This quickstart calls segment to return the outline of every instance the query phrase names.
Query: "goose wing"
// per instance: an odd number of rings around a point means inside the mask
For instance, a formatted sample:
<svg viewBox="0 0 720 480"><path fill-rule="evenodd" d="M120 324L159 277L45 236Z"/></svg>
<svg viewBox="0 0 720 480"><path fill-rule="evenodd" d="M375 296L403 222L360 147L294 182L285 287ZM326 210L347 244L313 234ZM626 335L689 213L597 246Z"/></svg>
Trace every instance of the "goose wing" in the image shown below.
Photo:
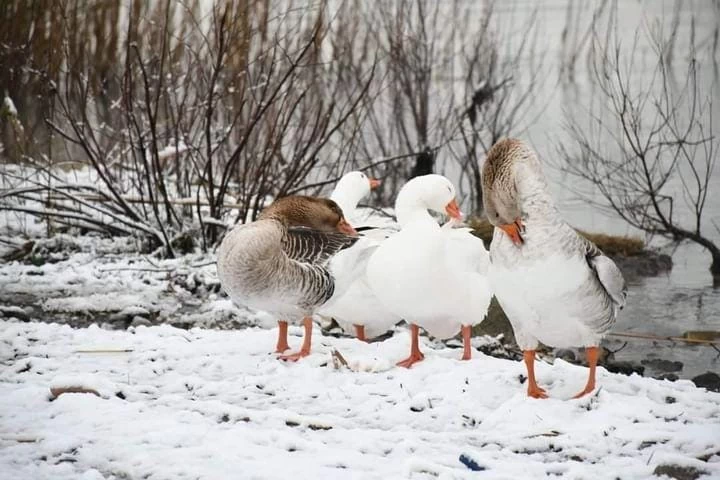
<svg viewBox="0 0 720 480"><path fill-rule="evenodd" d="M467 227L453 225L450 221L441 227L444 234L445 256L445 260L450 267L462 271L482 274L487 275L490 264L490 257L488 252L485 248L483 242L480 238L473 235L471 229Z"/></svg>
<svg viewBox="0 0 720 480"><path fill-rule="evenodd" d="M324 232L305 227L289 227L283 236L282 241L282 250L290 259L298 262L323 265L338 252L351 246L359 239L339 232Z"/></svg>
<svg viewBox="0 0 720 480"><path fill-rule="evenodd" d="M626 303L627 293L627 287L623 276L620 270L614 262L608 257L593 243L583 237L579 237L583 239L583 246L585 258L589 266L596 276L601 285L618 309L622 309Z"/></svg>

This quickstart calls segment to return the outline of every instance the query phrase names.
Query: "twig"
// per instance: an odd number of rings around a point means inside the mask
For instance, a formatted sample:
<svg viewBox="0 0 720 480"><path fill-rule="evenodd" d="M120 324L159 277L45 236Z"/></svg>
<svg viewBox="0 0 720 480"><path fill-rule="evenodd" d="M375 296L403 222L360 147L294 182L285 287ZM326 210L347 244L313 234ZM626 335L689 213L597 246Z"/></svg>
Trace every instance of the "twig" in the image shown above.
<svg viewBox="0 0 720 480"><path fill-rule="evenodd" d="M207 266L216 264L216 261L214 260L212 261L211 261L199 264L192 264L191 267L195 268L199 268Z"/></svg>
<svg viewBox="0 0 720 480"><path fill-rule="evenodd" d="M619 352L625 348L628 344L628 343L629 342L625 341L622 346L621 346L615 350L607 349L608 350L609 354L613 355Z"/></svg>
<svg viewBox="0 0 720 480"><path fill-rule="evenodd" d="M715 347L720 345L720 341L716 340L695 339L675 336L659 336L650 334L629 332L610 332L610 336L634 338L651 340L666 341L675 341L708 345Z"/></svg>
<svg viewBox="0 0 720 480"><path fill-rule="evenodd" d="M161 273L172 272L174 269L166 268L159 268L127 267L118 267L116 268L109 268L99 269L99 271L104 272L129 271L137 271Z"/></svg>
<svg viewBox="0 0 720 480"><path fill-rule="evenodd" d="M342 354L336 349L334 349L332 353L333 361L333 363L336 369L339 369L341 365L347 368L350 368L348 363Z"/></svg>
<svg viewBox="0 0 720 480"><path fill-rule="evenodd" d="M180 198L178 199L168 199L168 202L173 205L186 206L196 206L199 202L199 205L209 207L210 203L206 201L198 201L192 198ZM115 200L102 195L80 194L74 196L85 200L99 202L111 202ZM152 203L151 199L147 198L131 196L121 196L123 200L129 203L137 203L148 204ZM243 204L233 203L224 203L221 207L228 208L233 208L238 209L243 207ZM57 200L72 200L65 197L57 196L51 196L50 199ZM8 192L11 194L14 192Z"/></svg>
<svg viewBox="0 0 720 480"><path fill-rule="evenodd" d="M72 353L93 354L102 354L125 353L129 353L134 352L134 349L127 348L125 349L86 349L76 350Z"/></svg>

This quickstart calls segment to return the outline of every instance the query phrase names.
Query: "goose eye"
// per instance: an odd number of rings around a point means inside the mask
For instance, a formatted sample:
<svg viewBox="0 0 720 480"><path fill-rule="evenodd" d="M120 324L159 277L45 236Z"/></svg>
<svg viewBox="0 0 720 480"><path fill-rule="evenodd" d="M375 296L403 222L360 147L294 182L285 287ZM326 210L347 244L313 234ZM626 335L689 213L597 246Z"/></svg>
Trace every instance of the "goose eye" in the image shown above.
<svg viewBox="0 0 720 480"><path fill-rule="evenodd" d="M498 218L499 218L499 214L500 213L496 212L495 217Z"/></svg>

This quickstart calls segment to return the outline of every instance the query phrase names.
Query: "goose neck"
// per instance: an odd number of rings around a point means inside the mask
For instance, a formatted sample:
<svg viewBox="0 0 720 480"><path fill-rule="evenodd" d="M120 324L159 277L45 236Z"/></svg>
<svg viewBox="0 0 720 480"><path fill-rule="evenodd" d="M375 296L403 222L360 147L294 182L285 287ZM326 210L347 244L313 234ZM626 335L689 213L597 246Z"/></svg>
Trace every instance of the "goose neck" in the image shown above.
<svg viewBox="0 0 720 480"><path fill-rule="evenodd" d="M529 213L538 212L543 212L546 216L551 211L556 210L547 182L541 170L534 168L530 165L525 165L516 177L516 184L523 210Z"/></svg>
<svg viewBox="0 0 720 480"><path fill-rule="evenodd" d="M357 207L358 204L364 195L363 192L353 191L356 189L342 188L339 186L331 193L330 199L336 202L340 207L346 217L351 216Z"/></svg>
<svg viewBox="0 0 720 480"><path fill-rule="evenodd" d="M397 220L401 228L415 222L427 223L437 224L430 214L426 205L419 196L415 195L411 192L401 192L396 200L395 209Z"/></svg>

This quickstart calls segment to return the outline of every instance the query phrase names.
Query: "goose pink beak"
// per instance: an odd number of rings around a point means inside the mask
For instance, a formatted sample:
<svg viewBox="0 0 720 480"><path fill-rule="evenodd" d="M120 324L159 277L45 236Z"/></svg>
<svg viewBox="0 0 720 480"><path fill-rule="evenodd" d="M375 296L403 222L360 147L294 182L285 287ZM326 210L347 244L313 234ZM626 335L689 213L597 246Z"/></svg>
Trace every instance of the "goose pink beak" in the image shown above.
<svg viewBox="0 0 720 480"><path fill-rule="evenodd" d="M346 234L352 236L357 236L358 232L349 224L345 218L342 218L338 224L337 225L337 229L338 231Z"/></svg>
<svg viewBox="0 0 720 480"><path fill-rule="evenodd" d="M377 188L381 183L382 182L378 179L373 178L369 178L370 188L371 190Z"/></svg>
<svg viewBox="0 0 720 480"><path fill-rule="evenodd" d="M462 218L462 213L456 200L454 199L446 205L445 210L448 216L454 219L461 220Z"/></svg>

